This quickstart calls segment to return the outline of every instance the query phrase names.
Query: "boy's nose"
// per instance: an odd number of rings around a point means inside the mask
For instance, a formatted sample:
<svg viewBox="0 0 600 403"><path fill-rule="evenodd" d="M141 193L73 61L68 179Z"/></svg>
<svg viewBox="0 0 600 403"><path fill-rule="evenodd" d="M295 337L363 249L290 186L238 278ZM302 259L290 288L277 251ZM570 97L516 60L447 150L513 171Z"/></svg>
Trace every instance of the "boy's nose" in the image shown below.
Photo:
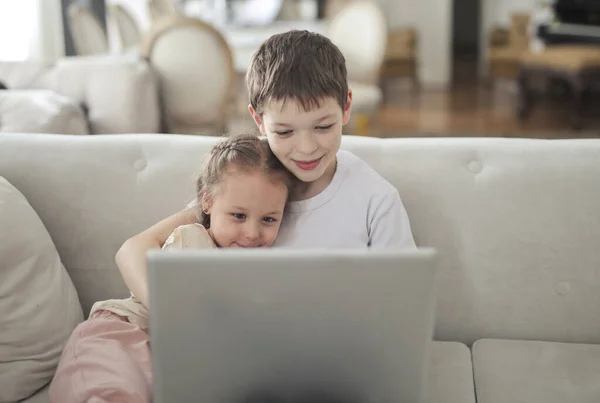
<svg viewBox="0 0 600 403"><path fill-rule="evenodd" d="M316 133L306 133L301 135L299 141L297 145L297 151L305 155L312 155L319 147L316 137Z"/></svg>

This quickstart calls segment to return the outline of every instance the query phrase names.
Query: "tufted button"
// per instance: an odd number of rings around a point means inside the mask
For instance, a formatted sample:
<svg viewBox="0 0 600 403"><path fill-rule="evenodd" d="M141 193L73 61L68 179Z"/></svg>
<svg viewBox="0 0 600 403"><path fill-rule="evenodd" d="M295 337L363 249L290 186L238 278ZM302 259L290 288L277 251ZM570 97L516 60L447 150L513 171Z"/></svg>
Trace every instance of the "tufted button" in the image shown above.
<svg viewBox="0 0 600 403"><path fill-rule="evenodd" d="M477 161L471 161L468 165L468 170L473 173L476 174L481 172L483 168L481 163Z"/></svg>
<svg viewBox="0 0 600 403"><path fill-rule="evenodd" d="M133 166L136 171L140 171L146 168L147 164L145 159L140 158L134 162Z"/></svg>
<svg viewBox="0 0 600 403"><path fill-rule="evenodd" d="M555 290L557 294L563 296L569 293L570 291L570 284L567 282L557 282L555 286Z"/></svg>

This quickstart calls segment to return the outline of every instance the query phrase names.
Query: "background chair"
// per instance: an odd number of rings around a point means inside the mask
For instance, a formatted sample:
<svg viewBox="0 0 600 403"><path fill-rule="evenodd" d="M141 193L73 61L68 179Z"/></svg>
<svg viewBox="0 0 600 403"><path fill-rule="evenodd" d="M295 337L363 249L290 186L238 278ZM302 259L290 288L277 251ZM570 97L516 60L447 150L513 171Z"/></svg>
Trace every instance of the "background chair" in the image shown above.
<svg viewBox="0 0 600 403"><path fill-rule="evenodd" d="M157 73L159 79L163 121L163 130L170 133L189 134L204 134L219 135L226 131L226 124L230 114L230 105L234 97L235 77L232 53L222 34L212 26L202 20L174 15L156 22L142 40L141 53L150 63Z"/></svg>
<svg viewBox="0 0 600 403"><path fill-rule="evenodd" d="M68 8L68 19L69 27L73 40L74 45L77 55L92 55L108 53L109 46L107 37L103 27L99 20L89 8L76 3L71 3Z"/></svg>
<svg viewBox="0 0 600 403"><path fill-rule="evenodd" d="M530 15L526 13L514 13L511 17L510 28L496 27L489 32L488 47L487 76L490 81L500 78L504 79L515 80L518 76L520 64L521 56L529 50L530 44L530 40L528 32L530 21Z"/></svg>
<svg viewBox="0 0 600 403"><path fill-rule="evenodd" d="M378 84L386 49L388 31L385 17L377 2L366 0L351 1L335 14L328 27L327 36L340 48L346 59L348 74L349 85L353 93L353 121L350 126L360 130L359 135L367 135L364 130L367 126L367 121L378 110L382 99L382 91Z"/></svg>
<svg viewBox="0 0 600 403"><path fill-rule="evenodd" d="M392 78L407 77L412 78L416 86L418 86L417 61L417 52L418 34L416 28L413 27L399 28L389 31L386 50L382 66L381 73L381 78Z"/></svg>
<svg viewBox="0 0 600 403"><path fill-rule="evenodd" d="M109 6L110 16L118 35L121 49L126 50L139 46L141 38L141 34L140 29L134 17L125 7L120 4L113 4Z"/></svg>

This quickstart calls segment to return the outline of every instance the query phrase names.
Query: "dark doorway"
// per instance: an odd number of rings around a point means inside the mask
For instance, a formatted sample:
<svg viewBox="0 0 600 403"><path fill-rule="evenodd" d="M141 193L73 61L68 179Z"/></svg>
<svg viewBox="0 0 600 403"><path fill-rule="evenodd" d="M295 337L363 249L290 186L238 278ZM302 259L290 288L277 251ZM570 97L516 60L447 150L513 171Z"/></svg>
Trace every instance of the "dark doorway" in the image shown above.
<svg viewBox="0 0 600 403"><path fill-rule="evenodd" d="M477 72L480 41L481 0L453 0L452 36L453 34L452 43L453 67L452 82L454 86L468 84L475 85L477 81Z"/></svg>

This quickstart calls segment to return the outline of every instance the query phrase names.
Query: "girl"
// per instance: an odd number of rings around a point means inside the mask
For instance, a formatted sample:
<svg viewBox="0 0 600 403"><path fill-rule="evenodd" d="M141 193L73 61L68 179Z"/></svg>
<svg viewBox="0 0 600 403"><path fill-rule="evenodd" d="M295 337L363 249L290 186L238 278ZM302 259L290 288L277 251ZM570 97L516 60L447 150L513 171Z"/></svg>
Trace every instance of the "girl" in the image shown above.
<svg viewBox="0 0 600 403"><path fill-rule="evenodd" d="M303 185L294 195L276 241L276 246L299 248L397 248L416 249L409 218L397 189L368 164L348 150L341 150L342 129L350 120L353 94L348 85L345 57L337 46L327 37L306 31L292 30L268 38L254 54L246 74L246 85L250 102L249 111L261 135L267 138L271 149L277 158ZM117 263L126 284L144 305L148 305L147 270L145 258L148 249L161 247L174 228L193 221L194 217L186 209L165 219L125 242L117 254ZM369 145L366 152L377 154L380 150Z"/></svg>
<svg viewBox="0 0 600 403"><path fill-rule="evenodd" d="M196 202L180 215L174 232L165 235L166 242L153 244L156 248L259 247L268 247L272 245L278 233L287 200L294 183L293 178L272 153L266 140L252 135L244 135L225 139L212 148L197 182ZM50 400L57 403L110 402L151 402L152 380L146 307L133 297L128 299L97 302L92 308L89 319L78 326L74 331L64 350L54 378L50 387Z"/></svg>

